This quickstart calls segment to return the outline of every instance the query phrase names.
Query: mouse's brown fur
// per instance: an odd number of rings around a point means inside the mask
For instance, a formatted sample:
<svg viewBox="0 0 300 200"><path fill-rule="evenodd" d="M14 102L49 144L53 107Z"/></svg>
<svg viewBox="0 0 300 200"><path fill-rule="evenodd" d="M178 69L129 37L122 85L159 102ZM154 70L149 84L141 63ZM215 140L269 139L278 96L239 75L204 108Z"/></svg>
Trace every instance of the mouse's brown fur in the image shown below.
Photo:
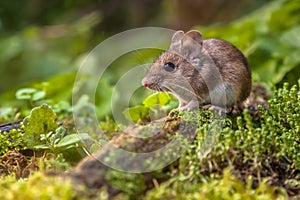
<svg viewBox="0 0 300 200"><path fill-rule="evenodd" d="M228 42L218 39L209 39L203 40L200 32L193 30L185 34L181 31L175 32L169 49L160 56L152 65L142 83L144 86L155 90L172 92L179 101L179 110L191 110L200 106L212 108L227 109L240 104L249 96L251 88L251 71L246 59L240 50Z"/></svg>

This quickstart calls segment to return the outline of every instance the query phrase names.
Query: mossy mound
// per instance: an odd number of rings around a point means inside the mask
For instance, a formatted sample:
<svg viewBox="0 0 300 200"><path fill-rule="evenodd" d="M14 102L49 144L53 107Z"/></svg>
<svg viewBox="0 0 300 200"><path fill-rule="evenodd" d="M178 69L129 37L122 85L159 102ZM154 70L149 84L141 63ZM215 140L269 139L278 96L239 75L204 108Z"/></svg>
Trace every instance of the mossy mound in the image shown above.
<svg viewBox="0 0 300 200"><path fill-rule="evenodd" d="M189 120L193 119L198 125L197 138L186 153L179 160L178 169L170 180L164 183L159 187L147 193L147 199L168 199L172 198L203 199L286 199L288 196L296 199L300 197L300 170L300 148L299 144L300 140L300 107L299 86L294 86L290 88L286 83L283 88L276 90L273 97L268 101L269 109L263 109L261 105L256 115L250 115L248 110L245 110L241 116L229 116L219 120L222 127L217 129L211 128L211 123L219 121L202 112L196 113L182 113L183 119ZM219 134L208 148L204 146L208 143L205 138L210 134Z"/></svg>
<svg viewBox="0 0 300 200"><path fill-rule="evenodd" d="M300 145L300 100L299 92L300 85L290 87L286 83L283 88L275 90L267 105L258 103L257 109L246 109L240 114L231 114L219 116L207 110L200 110L196 112L186 112L176 113L163 120L153 122L147 125L139 125L127 127L126 131L116 133L110 142L114 145L132 152L144 153L159 149L174 138L181 138L188 149L173 163L159 170L149 173L133 173L123 172L110 168L99 162L99 158L105 158L131 165L130 160L126 160L120 155L115 155L105 145L95 154L82 160L77 166L68 173L54 173L54 177L39 173L35 173L27 179L21 179L17 180L11 176L7 176L0 181L0 189L10 195L5 195L0 199L19 199L24 194L31 198L34 190L37 197L41 199L105 199L109 198L116 199L285 199L289 198L296 199L300 197ZM123 132L129 132L134 135L155 132L154 137L136 138ZM162 127L159 132L156 128L158 125ZM261 95L252 97L259 100ZM151 161L150 165L159 164ZM144 164L150 164L146 160Z"/></svg>
<svg viewBox="0 0 300 200"><path fill-rule="evenodd" d="M298 196L300 191L299 184L300 150L299 146L300 138L299 131L300 125L299 107L300 109L298 86L289 87L286 83L283 88L276 90L273 97L268 102L268 106L258 105L257 109L250 111L246 108L241 115L233 115L219 116L209 111L201 110L194 112L183 112L174 117L169 116L165 122L164 128L157 134L166 141L166 136L179 131L179 127L184 122L187 127L199 127L195 130L195 138L183 155L175 163L163 169L165 175L164 179L154 173L150 175L139 177L141 181L131 181L130 186L140 193L126 192L128 184L124 183L122 187L118 184L117 190L110 189L112 195L119 194L123 198L128 195L135 198L140 197L146 192L146 199L163 199L176 198L180 199L184 197L210 199L215 198L232 199L282 199L288 196ZM110 174L111 169L107 171L98 160L90 158L81 162L76 172L88 187L92 187L86 184L92 177L93 181L98 183L98 187L108 185L110 181L104 174ZM112 143L128 150L139 152L155 150L155 144L163 144L157 138L153 141L137 139L133 140L129 135L120 134L112 139ZM99 151L96 157L109 156L105 153L110 151L104 148ZM124 172L113 171L114 177L125 177ZM96 172L91 174L91 170L101 169L101 173ZM121 157L116 156L114 159L124 161ZM123 182L117 178L115 182ZM135 175L133 180L139 180ZM160 185L160 181L166 181ZM184 134L185 130L179 133ZM137 130L132 128L132 132Z"/></svg>

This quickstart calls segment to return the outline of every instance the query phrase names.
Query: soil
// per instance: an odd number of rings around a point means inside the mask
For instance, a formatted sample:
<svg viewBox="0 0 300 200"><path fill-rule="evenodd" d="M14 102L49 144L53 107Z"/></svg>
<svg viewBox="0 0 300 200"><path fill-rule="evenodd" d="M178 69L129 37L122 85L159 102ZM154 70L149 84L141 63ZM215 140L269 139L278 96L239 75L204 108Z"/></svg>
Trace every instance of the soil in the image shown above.
<svg viewBox="0 0 300 200"><path fill-rule="evenodd" d="M31 171L37 170L38 168L34 161L34 157L33 156L31 160L28 160L26 156L21 153L17 151L8 151L8 152L1 156L0 159L0 177L2 177L11 174L15 174L15 175L17 179L21 178L25 178L29 176Z"/></svg>

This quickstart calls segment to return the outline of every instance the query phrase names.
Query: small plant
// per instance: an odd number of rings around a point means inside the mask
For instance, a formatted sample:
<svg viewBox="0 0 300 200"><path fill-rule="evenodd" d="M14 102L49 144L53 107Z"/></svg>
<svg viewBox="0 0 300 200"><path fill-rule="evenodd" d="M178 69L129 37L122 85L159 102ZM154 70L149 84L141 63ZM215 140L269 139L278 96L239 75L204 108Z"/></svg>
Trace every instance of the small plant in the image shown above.
<svg viewBox="0 0 300 200"><path fill-rule="evenodd" d="M83 141L91 139L89 135L85 133L77 134L67 134L66 129L62 127L57 125L56 120L56 115L48 105L44 104L40 106L33 109L32 110L30 115L24 119L24 133L23 137L25 144L28 149L37 150L48 150L56 155L59 155L59 153L63 153L69 157L68 161L69 160L75 160L72 158L78 157L78 152L74 152L73 148L80 150L80 152L83 152L82 146L80 145ZM68 154L68 150L69 151L73 152L72 156ZM78 158L74 159L78 161Z"/></svg>
<svg viewBox="0 0 300 200"><path fill-rule="evenodd" d="M38 90L34 88L20 88L16 93L16 98L20 100L27 100L32 108L33 106L34 108L35 102L36 102L43 99L46 95L45 91L41 90Z"/></svg>
<svg viewBox="0 0 300 200"><path fill-rule="evenodd" d="M62 127L58 127L54 132L52 131L46 134L42 134L40 135L40 139L39 141L45 144L41 144L33 146L33 149L40 150L40 149L44 149L44 150L48 149L52 152L57 153L67 150L71 148L76 147L76 144L82 142L80 141L90 139L89 135L85 133L79 134L72 134L66 135L66 131L67 130Z"/></svg>
<svg viewBox="0 0 300 200"><path fill-rule="evenodd" d="M48 105L44 104L42 105L31 110L31 111L30 115L26 117L23 121L24 127L24 132L25 132L23 137L26 144L29 148L33 148L36 145L42 144L40 138L41 134L46 134L50 132L52 132L56 130L58 126L56 122L56 115L53 111Z"/></svg>
<svg viewBox="0 0 300 200"><path fill-rule="evenodd" d="M144 121L148 121L158 119L165 116L171 110L177 107L178 103L172 95L168 93L162 92L158 92L151 95L145 99L142 103L142 105L140 105L126 109L123 113L127 119L137 123L137 122Z"/></svg>

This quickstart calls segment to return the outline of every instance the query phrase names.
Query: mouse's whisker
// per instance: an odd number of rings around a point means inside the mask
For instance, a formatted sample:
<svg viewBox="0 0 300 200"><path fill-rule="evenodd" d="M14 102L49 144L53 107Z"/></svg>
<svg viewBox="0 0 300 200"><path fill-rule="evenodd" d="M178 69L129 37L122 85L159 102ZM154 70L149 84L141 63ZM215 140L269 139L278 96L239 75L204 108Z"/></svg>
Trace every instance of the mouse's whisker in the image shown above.
<svg viewBox="0 0 300 200"><path fill-rule="evenodd" d="M198 95L191 89L193 88L190 89L185 87L178 84L176 84L172 83L171 85L180 90L186 91L195 96L198 97ZM170 91L175 91L175 92L177 91L173 89Z"/></svg>
<svg viewBox="0 0 300 200"><path fill-rule="evenodd" d="M161 86L163 92L166 92L173 91L171 88L164 84Z"/></svg>
<svg viewBox="0 0 300 200"><path fill-rule="evenodd" d="M162 92L163 91L162 88L161 88L157 86L156 85L156 89L158 92Z"/></svg>
<svg viewBox="0 0 300 200"><path fill-rule="evenodd" d="M149 71L149 67L147 66L142 66L142 69L147 72Z"/></svg>

